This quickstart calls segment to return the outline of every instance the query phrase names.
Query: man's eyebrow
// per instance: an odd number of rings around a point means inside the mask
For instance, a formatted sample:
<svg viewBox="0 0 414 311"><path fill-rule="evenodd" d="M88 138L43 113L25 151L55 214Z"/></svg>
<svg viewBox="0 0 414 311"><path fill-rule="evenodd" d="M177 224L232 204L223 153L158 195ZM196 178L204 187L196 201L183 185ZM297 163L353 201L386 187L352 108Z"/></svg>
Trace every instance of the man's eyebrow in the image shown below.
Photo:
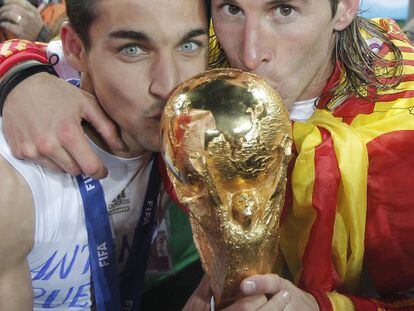
<svg viewBox="0 0 414 311"><path fill-rule="evenodd" d="M117 39L131 39L137 41L151 42L151 40L147 33L137 31L127 30L119 30L117 31L112 32L108 35L112 38Z"/></svg>
<svg viewBox="0 0 414 311"><path fill-rule="evenodd" d="M265 4L269 6L272 5L277 5L284 4L294 1L292 0L270 0L265 3ZM234 5L238 7L240 6L237 0L225 0L224 2L229 4ZM300 2L308 3L310 1L308 0L300 0Z"/></svg>
<svg viewBox="0 0 414 311"><path fill-rule="evenodd" d="M190 31L183 36L181 41L184 42L192 38L202 35L207 35L207 30L202 28L198 28L200 29L195 29L191 31Z"/></svg>
<svg viewBox="0 0 414 311"><path fill-rule="evenodd" d="M152 40L149 35L143 32L128 30L119 30L117 31L112 32L108 35L112 38L117 39L131 39L136 41L147 42L152 42ZM207 30L202 28L198 28L200 29L195 29L190 31L183 36L182 39L183 42L188 40L194 37L202 35L207 35Z"/></svg>
<svg viewBox="0 0 414 311"><path fill-rule="evenodd" d="M227 1L223 1L223 2L231 4L238 6L238 4L236 0L225 0Z"/></svg>
<svg viewBox="0 0 414 311"><path fill-rule="evenodd" d="M286 4L290 2L293 2L293 0L271 0L266 3L267 5L271 5ZM310 1L308 0L300 0L300 2L307 3Z"/></svg>

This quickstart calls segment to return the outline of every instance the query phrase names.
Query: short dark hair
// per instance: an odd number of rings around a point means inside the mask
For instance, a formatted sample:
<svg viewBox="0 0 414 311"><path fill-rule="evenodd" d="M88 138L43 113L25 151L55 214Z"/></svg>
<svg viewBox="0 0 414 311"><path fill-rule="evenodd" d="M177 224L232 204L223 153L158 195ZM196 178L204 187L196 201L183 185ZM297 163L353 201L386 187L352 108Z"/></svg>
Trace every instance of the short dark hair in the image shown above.
<svg viewBox="0 0 414 311"><path fill-rule="evenodd" d="M66 0L66 10L69 21L75 31L79 36L87 50L90 46L90 38L89 31L92 24L95 20L98 15L98 4L101 0Z"/></svg>
<svg viewBox="0 0 414 311"><path fill-rule="evenodd" d="M99 4L102 0L65 0L68 19L72 26L75 31L79 36L87 50L91 44L89 32L91 26L99 14ZM205 0L206 7L208 20L210 19L211 0Z"/></svg>

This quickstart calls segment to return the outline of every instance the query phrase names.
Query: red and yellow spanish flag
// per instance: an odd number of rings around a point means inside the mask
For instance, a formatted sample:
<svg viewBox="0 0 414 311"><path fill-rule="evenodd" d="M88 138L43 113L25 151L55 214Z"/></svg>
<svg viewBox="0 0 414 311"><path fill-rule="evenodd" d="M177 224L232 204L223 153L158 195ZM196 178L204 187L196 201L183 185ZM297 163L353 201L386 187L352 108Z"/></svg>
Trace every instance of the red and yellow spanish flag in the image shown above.
<svg viewBox="0 0 414 311"><path fill-rule="evenodd" d="M292 204L286 207L282 227L280 248L293 281L302 288L330 293L329 297L334 309L341 310L349 301L341 299L334 293L341 292L360 296L363 266L369 276L373 286L382 297L408 291L414 287L414 199L411 195L414 187L414 50L393 20L381 19L377 21L403 53L404 63L401 84L395 89L378 93L370 99L353 96L331 111L327 107L327 102L321 102L319 107L307 122L296 122L293 126L294 140L297 153L291 178ZM365 302L351 296L354 307L361 310L388 310L390 305L377 301ZM344 77L339 63L328 86L333 85ZM390 306L399 310L406 308L414 309L414 301L404 297L404 304ZM385 44L379 52L388 59L393 58Z"/></svg>

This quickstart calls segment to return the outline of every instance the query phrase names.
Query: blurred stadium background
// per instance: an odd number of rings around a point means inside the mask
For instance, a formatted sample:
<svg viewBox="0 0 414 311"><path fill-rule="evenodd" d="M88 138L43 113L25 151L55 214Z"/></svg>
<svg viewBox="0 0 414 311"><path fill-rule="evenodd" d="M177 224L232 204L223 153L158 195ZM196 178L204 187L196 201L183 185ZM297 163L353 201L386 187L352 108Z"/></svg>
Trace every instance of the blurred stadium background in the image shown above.
<svg viewBox="0 0 414 311"><path fill-rule="evenodd" d="M363 15L370 18L375 17L389 17L394 19L399 22L400 25L405 25L406 21L414 17L414 0L361 0L361 5L360 7Z"/></svg>

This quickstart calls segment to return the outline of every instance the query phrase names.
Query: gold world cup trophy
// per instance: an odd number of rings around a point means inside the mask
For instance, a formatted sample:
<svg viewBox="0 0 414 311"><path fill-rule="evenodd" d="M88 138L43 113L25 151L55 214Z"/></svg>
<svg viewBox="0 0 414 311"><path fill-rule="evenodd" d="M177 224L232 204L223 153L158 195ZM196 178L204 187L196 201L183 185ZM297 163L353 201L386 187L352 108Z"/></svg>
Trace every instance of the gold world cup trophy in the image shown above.
<svg viewBox="0 0 414 311"><path fill-rule="evenodd" d="M287 167L291 151L292 137L289 116L279 96L262 78L252 74L232 69L214 69L200 74L180 85L170 97L164 111L161 128L162 151L168 170L179 200L189 208L194 240L199 252L204 269L209 277L216 305L221 308L227 306L240 297L239 287L242 280L250 275L271 273L278 254L279 226L279 219L284 202Z"/></svg>

